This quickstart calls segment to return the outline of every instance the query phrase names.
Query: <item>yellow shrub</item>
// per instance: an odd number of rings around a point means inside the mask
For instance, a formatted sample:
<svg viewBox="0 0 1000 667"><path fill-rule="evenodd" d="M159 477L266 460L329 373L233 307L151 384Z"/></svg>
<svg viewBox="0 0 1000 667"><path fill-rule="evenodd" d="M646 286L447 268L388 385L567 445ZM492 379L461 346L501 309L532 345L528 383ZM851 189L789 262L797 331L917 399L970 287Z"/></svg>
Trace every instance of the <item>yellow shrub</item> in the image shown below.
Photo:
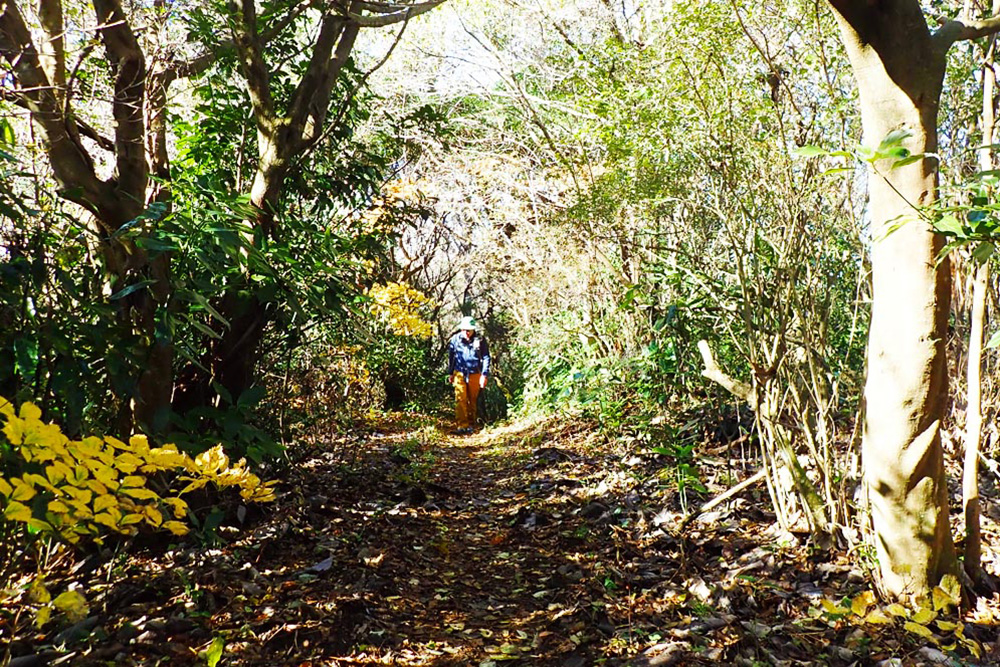
<svg viewBox="0 0 1000 667"><path fill-rule="evenodd" d="M371 312L386 324L393 334L429 338L433 335L432 324L420 318L419 309L429 303L429 299L419 291L405 284L392 282L384 285L376 285L370 289L368 295L372 299Z"/></svg>
<svg viewBox="0 0 1000 667"><path fill-rule="evenodd" d="M0 396L0 414L6 419L3 432L14 453L24 460L19 472L0 475L0 506L4 520L25 524L32 531L57 536L73 544L86 536L98 541L107 530L133 535L141 524L180 535L187 533L187 504L180 496L211 483L219 487L238 487L241 497L250 502L266 502L274 499L273 489L248 470L244 459L232 465L219 445L193 459L170 444L152 448L144 435L133 436L127 444L113 437L88 437L75 442L65 436L57 425L41 422L41 410L30 403L23 404L17 413L10 402ZM148 487L149 477L157 473L168 473L169 485L159 493ZM185 484L178 492L171 486Z"/></svg>

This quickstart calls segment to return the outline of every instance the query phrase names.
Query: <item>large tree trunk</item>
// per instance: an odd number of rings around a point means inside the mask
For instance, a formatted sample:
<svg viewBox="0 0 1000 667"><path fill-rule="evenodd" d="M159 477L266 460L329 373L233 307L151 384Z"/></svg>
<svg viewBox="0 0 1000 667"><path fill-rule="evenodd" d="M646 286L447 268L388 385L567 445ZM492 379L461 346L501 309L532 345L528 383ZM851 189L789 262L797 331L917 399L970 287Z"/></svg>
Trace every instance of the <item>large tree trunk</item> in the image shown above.
<svg viewBox="0 0 1000 667"><path fill-rule="evenodd" d="M868 350L867 417L863 453L883 593L904 599L927 593L945 574L955 572L956 562L948 518L948 502L940 435L947 395L945 344L950 291L947 262L937 263L941 242L916 210L933 202L936 194L936 162L928 158L891 171L890 164L875 164L869 173L872 234L873 307ZM914 153L935 153L937 112L945 65L945 50L933 40L917 2L890 0L878 3L833 1L859 88L865 143L876 146L890 131L905 130L912 134L902 143ZM889 228L907 221L894 232Z"/></svg>

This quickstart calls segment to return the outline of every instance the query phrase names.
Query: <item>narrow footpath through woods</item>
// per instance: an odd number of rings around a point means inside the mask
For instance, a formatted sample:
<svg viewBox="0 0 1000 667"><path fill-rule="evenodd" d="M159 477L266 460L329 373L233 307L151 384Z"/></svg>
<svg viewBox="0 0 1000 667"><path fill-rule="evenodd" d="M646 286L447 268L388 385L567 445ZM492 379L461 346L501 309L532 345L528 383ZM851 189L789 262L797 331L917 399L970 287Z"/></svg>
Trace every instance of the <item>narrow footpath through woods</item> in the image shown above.
<svg viewBox="0 0 1000 667"><path fill-rule="evenodd" d="M850 565L841 550L807 549L803 537L777 532L762 484L675 532L683 517L675 473L663 456L632 445L607 441L585 424L555 420L509 425L466 437L450 436L447 425L426 417L400 416L298 452L274 508L221 526L226 546L161 551L153 544L115 564L95 617L66 644L74 652L70 664L206 665L271 665L627 665L792 664L798 665L933 664L943 651L892 621L861 623L874 606L864 574ZM717 467L702 466L708 487L721 490L752 472L734 469L720 456ZM967 624L962 636L987 652L995 648L995 628Z"/></svg>

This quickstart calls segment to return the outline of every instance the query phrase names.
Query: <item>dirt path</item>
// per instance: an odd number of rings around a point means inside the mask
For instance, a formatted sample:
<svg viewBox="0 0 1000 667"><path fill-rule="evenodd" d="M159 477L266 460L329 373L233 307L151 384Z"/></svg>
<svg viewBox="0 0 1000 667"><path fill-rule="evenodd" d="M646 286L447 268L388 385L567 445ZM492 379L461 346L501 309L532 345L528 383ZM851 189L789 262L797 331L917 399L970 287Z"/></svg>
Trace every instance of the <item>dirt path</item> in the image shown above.
<svg viewBox="0 0 1000 667"><path fill-rule="evenodd" d="M609 616L607 596L619 590L628 542L614 538L610 489L602 502L589 500L584 490L602 468L593 447L580 434L562 433L558 447L543 443L556 434L539 425L525 431L513 428L465 438L443 435L440 428L374 436L370 441L397 469L384 471L384 482L365 499L336 498L333 527L345 527L333 560L344 568L331 574L341 600L352 600L340 630L351 638L354 661L379 658L399 663L468 665L521 659L523 664L594 664L596 657L590 649L595 639L612 637L617 631Z"/></svg>
<svg viewBox="0 0 1000 667"><path fill-rule="evenodd" d="M106 563L97 573L109 582L88 627L59 651L72 653L68 664L206 665L221 648L221 665L547 665L577 667L589 665L758 664L833 665L870 664L935 664L902 625L864 625L820 605L856 600L869 584L839 553L806 549L795 536L775 533L763 489L754 489L672 537L681 515L669 462L636 448L607 442L584 426L554 421L510 426L467 437L449 436L446 425L425 418L401 417L304 451L287 472L278 503L264 515L231 517L218 530L226 545L167 550L155 545ZM969 625L965 634L989 649L996 629ZM733 472L723 465L702 467L706 483Z"/></svg>

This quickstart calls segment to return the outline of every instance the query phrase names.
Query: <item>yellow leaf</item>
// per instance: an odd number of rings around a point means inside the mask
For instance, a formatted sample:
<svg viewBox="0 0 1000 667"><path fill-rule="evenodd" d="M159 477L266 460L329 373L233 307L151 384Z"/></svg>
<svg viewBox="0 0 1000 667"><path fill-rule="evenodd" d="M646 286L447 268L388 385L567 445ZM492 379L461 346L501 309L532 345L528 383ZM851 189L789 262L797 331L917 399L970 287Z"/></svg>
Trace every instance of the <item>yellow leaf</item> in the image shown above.
<svg viewBox="0 0 1000 667"><path fill-rule="evenodd" d="M13 404L5 398L0 397L0 414L1 414L8 418L13 417L15 413Z"/></svg>
<svg viewBox="0 0 1000 667"><path fill-rule="evenodd" d="M24 480L41 487L57 495L63 495L62 491L49 482L47 478L41 475L34 473L28 473L22 476Z"/></svg>
<svg viewBox="0 0 1000 667"><path fill-rule="evenodd" d="M961 601L961 590L957 580L953 575L946 575L942 580L941 585L935 587L932 591L932 600L934 609L939 611L944 610L952 606L959 606Z"/></svg>
<svg viewBox="0 0 1000 667"><path fill-rule="evenodd" d="M26 402L21 405L20 414L20 418L26 421L39 421L41 417L41 410L33 404L29 402Z"/></svg>
<svg viewBox="0 0 1000 667"><path fill-rule="evenodd" d="M68 503L72 509L73 513L76 518L91 519L93 514L88 504L77 500L70 500Z"/></svg>
<svg viewBox="0 0 1000 667"><path fill-rule="evenodd" d="M945 632L949 632L954 630L960 626L955 623L943 620L944 619L939 619L935 622L939 629Z"/></svg>
<svg viewBox="0 0 1000 667"><path fill-rule="evenodd" d="M123 450L128 450L130 447L120 440L111 436L104 436L104 442L116 449Z"/></svg>
<svg viewBox="0 0 1000 667"><path fill-rule="evenodd" d="M103 496L108 494L110 490L106 486L96 479L91 480L87 481L87 487L99 496Z"/></svg>
<svg viewBox="0 0 1000 667"><path fill-rule="evenodd" d="M90 503L94 494L89 489L70 487L64 487L64 490L67 496L80 503Z"/></svg>
<svg viewBox="0 0 1000 667"><path fill-rule="evenodd" d="M13 492L13 488L9 482L8 483L6 479L0 478L0 495L3 495L5 497L9 497Z"/></svg>
<svg viewBox="0 0 1000 667"><path fill-rule="evenodd" d="M977 642L973 640L963 640L962 643L973 655L976 659L980 658L982 654L982 650L981 645Z"/></svg>
<svg viewBox="0 0 1000 667"><path fill-rule="evenodd" d="M82 461L85 459L95 458L104 448L103 442L100 438L93 436L89 436L75 443L71 443L69 450L78 460Z"/></svg>
<svg viewBox="0 0 1000 667"><path fill-rule="evenodd" d="M56 597L53 604L56 608L65 613L71 622L77 622L86 618L89 613L89 608L85 598L79 591L71 590L63 593Z"/></svg>
<svg viewBox="0 0 1000 667"><path fill-rule="evenodd" d="M236 468L231 468L222 472L215 481L217 485L222 487L240 485L245 484L249 482L248 476L248 472L242 469Z"/></svg>
<svg viewBox="0 0 1000 667"><path fill-rule="evenodd" d="M162 513L156 508L150 505L143 506L143 511L151 524L155 527L157 527L161 525L163 521Z"/></svg>
<svg viewBox="0 0 1000 667"><path fill-rule="evenodd" d="M141 500L152 499L158 498L158 495L154 492L145 488L122 488L119 493Z"/></svg>
<svg viewBox="0 0 1000 667"><path fill-rule="evenodd" d="M180 536L187 534L189 532L189 528L184 524L177 521L168 521L163 523L161 527L168 530L174 534Z"/></svg>
<svg viewBox="0 0 1000 667"><path fill-rule="evenodd" d="M112 529L117 530L118 527L117 522L113 516L110 513L104 512L102 513L95 514L93 521L98 524L104 525Z"/></svg>
<svg viewBox="0 0 1000 667"><path fill-rule="evenodd" d="M897 603L889 604L885 609L885 611L894 616L904 618L908 617L909 613L907 609L901 605Z"/></svg>
<svg viewBox="0 0 1000 667"><path fill-rule="evenodd" d="M133 472L140 467L144 463L142 459L128 452L122 452L115 457L114 462L114 466L118 469L127 474Z"/></svg>
<svg viewBox="0 0 1000 667"><path fill-rule="evenodd" d="M57 514L67 514L70 512L70 508L62 501L57 499L58 500L53 500L48 503L48 511Z"/></svg>
<svg viewBox="0 0 1000 667"><path fill-rule="evenodd" d="M73 467L72 474L67 476L67 481L76 486L80 486L86 484L90 474L88 469L84 466L78 464Z"/></svg>
<svg viewBox="0 0 1000 667"><path fill-rule="evenodd" d="M8 419L3 431L9 441L12 445L19 446L23 445L24 441L25 427L25 423L21 420L11 415Z"/></svg>
<svg viewBox="0 0 1000 667"><path fill-rule="evenodd" d="M144 521L145 517L141 514L133 514L126 514L121 520L121 525L130 525L139 523Z"/></svg>
<svg viewBox="0 0 1000 667"><path fill-rule="evenodd" d="M37 610L36 615L35 624L38 629L41 629L49 620L51 616L51 607L47 606L43 606Z"/></svg>
<svg viewBox="0 0 1000 667"><path fill-rule="evenodd" d="M57 456L55 452L48 448L39 448L34 450L32 457L34 461L42 463L55 460Z"/></svg>
<svg viewBox="0 0 1000 667"><path fill-rule="evenodd" d="M240 493L248 501L261 503L266 502L273 502L276 498L272 485L269 483L267 484L252 490L252 493L246 494Z"/></svg>
<svg viewBox="0 0 1000 667"><path fill-rule="evenodd" d="M937 642L936 638L930 630L926 626L910 621L906 621L903 628L912 633L927 639Z"/></svg>
<svg viewBox="0 0 1000 667"><path fill-rule="evenodd" d="M142 455L147 454L150 450L147 436L140 434L131 437L129 441L129 445L132 451Z"/></svg>
<svg viewBox="0 0 1000 667"><path fill-rule="evenodd" d="M229 459L224 453L221 445L217 445L212 448L198 455L194 460L197 468L206 473L216 473L229 467Z"/></svg>
<svg viewBox="0 0 1000 667"><path fill-rule="evenodd" d="M46 604L51 601L51 596L47 588L44 584L44 578L41 576L34 580L28 590L28 596L30 601L37 604Z"/></svg>
<svg viewBox="0 0 1000 667"><path fill-rule="evenodd" d="M855 597L851 602L851 609L856 616L864 616L871 604L875 603L875 595L870 591L864 591Z"/></svg>
<svg viewBox="0 0 1000 667"><path fill-rule="evenodd" d="M180 491L178 495L183 495L203 487L207 484L209 480L204 478L196 479L190 483Z"/></svg>
<svg viewBox="0 0 1000 667"><path fill-rule="evenodd" d="M14 521L27 522L32 516L31 510L23 504L15 501L10 503L4 510L4 516L9 520Z"/></svg>
<svg viewBox="0 0 1000 667"><path fill-rule="evenodd" d="M117 484L118 474L112 467L96 459L83 459L83 464L89 469L95 479L108 486L113 488L117 488Z"/></svg>
<svg viewBox="0 0 1000 667"><path fill-rule="evenodd" d="M52 484L58 484L64 481L72 475L72 469L65 464L59 461L56 461L45 467L46 476Z"/></svg>
<svg viewBox="0 0 1000 667"><path fill-rule="evenodd" d="M53 532L53 526L48 522L38 519L32 517L27 520L26 523L28 527L44 533L49 533Z"/></svg>
<svg viewBox="0 0 1000 667"><path fill-rule="evenodd" d="M94 511L99 512L108 508L113 507L118 505L118 499L108 493L104 495L99 495L94 501Z"/></svg>
<svg viewBox="0 0 1000 667"><path fill-rule="evenodd" d="M826 612L831 614L842 615L848 613L848 609L838 605L824 598L821 602L822 607Z"/></svg>
<svg viewBox="0 0 1000 667"><path fill-rule="evenodd" d="M941 578L940 588L947 594L954 605L959 605L961 601L961 585L957 577L952 574L946 574Z"/></svg>
<svg viewBox="0 0 1000 667"><path fill-rule="evenodd" d="M36 492L33 486L20 479L15 478L11 480L14 488L10 498L15 501L25 501L29 500L35 496Z"/></svg>
<svg viewBox="0 0 1000 667"><path fill-rule="evenodd" d="M162 498L162 502L171 507L175 518L179 519L186 516L188 506L186 502L180 498L171 497L167 498Z"/></svg>
<svg viewBox="0 0 1000 667"><path fill-rule="evenodd" d="M938 613L926 608L921 608L913 615L912 620L914 622L923 625L927 625L933 621L936 617Z"/></svg>
<svg viewBox="0 0 1000 667"><path fill-rule="evenodd" d="M146 481L145 477L132 475L130 476L126 476L121 482L121 487L140 487L145 485Z"/></svg>
<svg viewBox="0 0 1000 667"><path fill-rule="evenodd" d="M178 452L173 445L167 445L163 447L151 450L147 458L150 463L158 467L165 469L182 468L188 461L186 456Z"/></svg>

